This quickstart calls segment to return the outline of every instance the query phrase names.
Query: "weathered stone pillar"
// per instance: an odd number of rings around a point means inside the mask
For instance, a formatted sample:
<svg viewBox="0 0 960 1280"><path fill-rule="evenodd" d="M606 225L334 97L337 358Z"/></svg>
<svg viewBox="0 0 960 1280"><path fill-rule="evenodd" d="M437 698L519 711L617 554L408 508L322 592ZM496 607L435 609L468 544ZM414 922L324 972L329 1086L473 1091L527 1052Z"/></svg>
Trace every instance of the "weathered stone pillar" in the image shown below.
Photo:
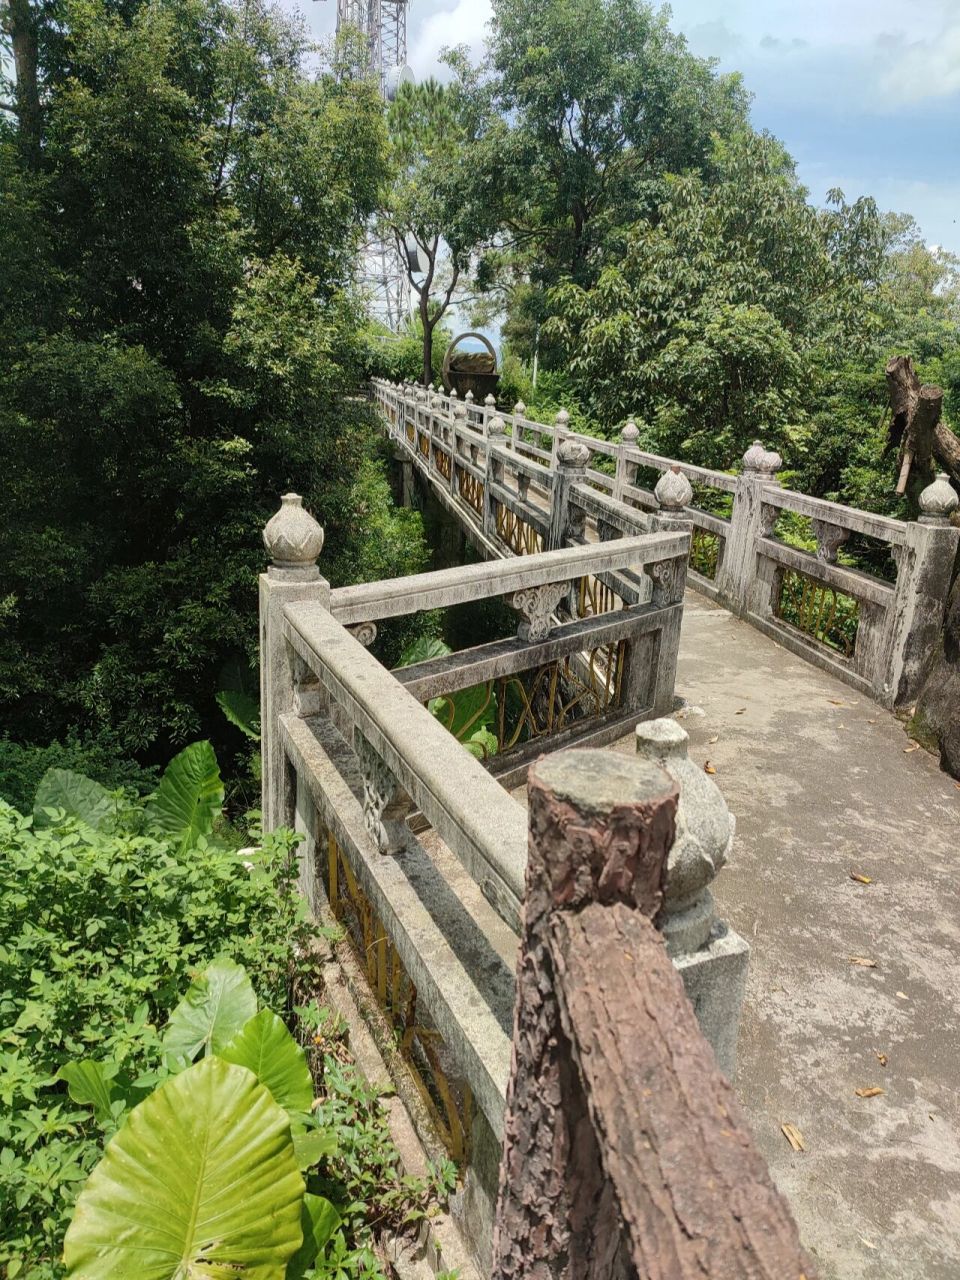
<svg viewBox="0 0 960 1280"><path fill-rule="evenodd" d="M583 522L570 500L572 487L584 481L590 456L589 448L581 442L573 439L565 439L558 450L554 473L554 482L551 495L550 522L548 532L546 550L554 550L567 546L569 539L582 536Z"/></svg>
<svg viewBox="0 0 960 1280"><path fill-rule="evenodd" d="M878 692L883 702L890 707L905 707L913 703L921 691L925 673L939 645L951 585L956 566L959 531L949 520L959 501L945 472L940 474L918 497L921 514L918 522L909 525L907 546L891 548L898 567L895 598L884 640L886 659L882 688Z"/></svg>
<svg viewBox="0 0 960 1280"><path fill-rule="evenodd" d="M669 856L664 904L656 920L706 1038L711 1045L721 1069L731 1080L735 1072L737 1042L750 950L748 943L717 918L710 885L730 855L736 824L717 785L688 756L688 735L673 718L664 718L641 723L636 730L637 755L662 767L679 787L676 836Z"/></svg>
<svg viewBox="0 0 960 1280"><path fill-rule="evenodd" d="M308 601L329 604L330 584L320 576L316 561L323 547L324 534L320 524L303 508L301 495L288 493L281 499L281 508L264 527L263 540L272 561L267 571L259 577L260 632L262 798L263 826L266 831L294 824L295 798L293 781L280 737L279 717L297 710L312 714L316 708L303 702L297 675L298 661L283 636L283 608L288 604Z"/></svg>
<svg viewBox="0 0 960 1280"><path fill-rule="evenodd" d="M559 450L560 446L566 438L569 430L569 414L567 410L561 408L555 416L554 431L552 439L551 458L550 464L551 470L555 470L558 464Z"/></svg>
<svg viewBox="0 0 960 1280"><path fill-rule="evenodd" d="M761 441L755 441L743 456L743 471L737 479L730 524L717 573L718 599L735 613L753 612L762 617L770 616L773 610L776 568L772 561L763 560L758 571L757 540L771 533L778 513L775 509L766 507L762 500L762 487L778 484L777 473L781 465L780 454L764 449Z"/></svg>
<svg viewBox="0 0 960 1280"><path fill-rule="evenodd" d="M631 420L626 423L621 433L621 440L618 448L613 496L617 501L624 501L623 494L625 488L631 483L635 470L635 464L629 461L627 457L627 450L635 447L639 438L639 430L634 422Z"/></svg>
<svg viewBox="0 0 960 1280"><path fill-rule="evenodd" d="M506 445L505 426L503 419L499 416L495 416L488 422L486 434L487 438L485 458L485 474L483 508L483 532L489 537L496 536L496 500L493 494L493 484L503 484L504 474L504 464L502 458L496 457L496 449Z"/></svg>

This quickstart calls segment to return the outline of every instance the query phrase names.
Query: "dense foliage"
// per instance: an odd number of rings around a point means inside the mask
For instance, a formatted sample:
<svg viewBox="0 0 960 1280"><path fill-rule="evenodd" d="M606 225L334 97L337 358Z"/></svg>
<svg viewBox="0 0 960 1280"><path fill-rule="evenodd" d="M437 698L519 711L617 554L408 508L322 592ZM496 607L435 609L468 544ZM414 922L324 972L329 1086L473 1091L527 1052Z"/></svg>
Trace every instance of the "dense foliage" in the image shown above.
<svg viewBox="0 0 960 1280"><path fill-rule="evenodd" d="M245 965L261 1001L284 1014L310 1048L322 1090L309 1129L330 1132L333 1142L308 1141L309 1164L343 1220L315 1274L326 1277L380 1275L370 1244L373 1223L415 1221L426 1211L431 1187L405 1178L375 1095L353 1074L328 1015L296 1000L315 980L309 942L315 934L295 889L297 870L292 833L274 833L240 856L214 833L222 790L210 747L196 743L169 765L154 798L146 804L124 791L110 793L78 775L52 769L43 779L34 814L27 818L0 802L0 1044L0 1257L8 1276L44 1280L61 1276L61 1244L80 1187L130 1107L136 1105L176 1067L213 1005L222 1021L231 1001L183 998L188 985L214 960Z"/></svg>
<svg viewBox="0 0 960 1280"><path fill-rule="evenodd" d="M312 80L302 68L307 47L302 26L256 0L234 5L216 0L55 0L47 5L19 5L37 37L42 109L34 139L0 115L0 443L7 479L0 527L0 714L11 736L38 744L76 732L84 742L151 763L200 732L230 738L213 699L226 661L250 663L256 645L255 576L264 561L259 532L285 490L299 491L327 528L324 572L336 581L406 572L421 566L423 550L415 517L396 518L364 406L352 396L365 371L360 316L350 288L363 224L378 202L387 137L376 87L330 68Z"/></svg>

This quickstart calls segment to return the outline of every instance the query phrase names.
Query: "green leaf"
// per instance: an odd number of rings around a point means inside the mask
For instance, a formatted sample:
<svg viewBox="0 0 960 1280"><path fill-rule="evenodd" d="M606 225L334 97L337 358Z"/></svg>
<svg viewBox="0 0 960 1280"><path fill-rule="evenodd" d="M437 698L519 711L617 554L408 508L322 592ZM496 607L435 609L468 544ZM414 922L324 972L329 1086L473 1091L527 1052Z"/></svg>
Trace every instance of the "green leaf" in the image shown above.
<svg viewBox="0 0 960 1280"><path fill-rule="evenodd" d="M247 693L236 690L222 690L216 694L216 700L227 719L231 723L254 741L260 741L260 705Z"/></svg>
<svg viewBox="0 0 960 1280"><path fill-rule="evenodd" d="M341 1217L331 1202L323 1197L305 1193L301 1216L301 1226L303 1234L303 1241L300 1248L289 1264L287 1272L287 1280L301 1280L317 1258L341 1223Z"/></svg>
<svg viewBox="0 0 960 1280"><path fill-rule="evenodd" d="M202 1049L205 1054L218 1053L244 1026L256 1014L257 1002L252 985L243 967L226 958L218 958L195 980L171 1015L163 1039L164 1059L173 1068L182 1067L193 1061Z"/></svg>
<svg viewBox="0 0 960 1280"><path fill-rule="evenodd" d="M339 1142L334 1129L314 1129L300 1133L294 1132L293 1141L299 1168L308 1169L318 1164L321 1159L337 1156L339 1149Z"/></svg>
<svg viewBox="0 0 960 1280"><path fill-rule="evenodd" d="M184 851L195 846L199 838L210 834L222 808L224 791L216 757L210 742L201 741L189 745L173 759L164 771L158 789L146 809L147 821L154 831L173 840L178 851Z"/></svg>
<svg viewBox="0 0 960 1280"><path fill-rule="evenodd" d="M403 650L398 666L404 667L435 658L445 656L452 652L449 646L437 637L421 636L410 644Z"/></svg>
<svg viewBox="0 0 960 1280"><path fill-rule="evenodd" d="M313 1082L304 1053L280 1018L268 1009L263 1009L248 1021L238 1033L223 1047L216 1051L226 1061L247 1067L269 1089L278 1105L290 1112L308 1112L314 1100Z"/></svg>
<svg viewBox="0 0 960 1280"><path fill-rule="evenodd" d="M241 1276L254 1280L284 1280L287 1264L302 1244L301 1213L305 1188L295 1162L288 1117L250 1071L214 1057L203 1061L170 1080L131 1112L81 1193L63 1246L67 1275L75 1280L181 1280Z"/></svg>
<svg viewBox="0 0 960 1280"><path fill-rule="evenodd" d="M110 793L98 783L84 775L63 769L51 768L46 771L39 784L34 803L34 822L36 827L47 827L53 824L47 809L61 809L66 811L68 817L75 817L98 831L116 816L116 801Z"/></svg>
<svg viewBox="0 0 960 1280"><path fill-rule="evenodd" d="M67 1063L59 1071L56 1078L66 1081L69 1097L80 1105L92 1105L96 1120L102 1124L111 1120L111 1105L113 1098L113 1080L119 1068L117 1063L111 1061L99 1062L89 1059L85 1059L78 1062Z"/></svg>

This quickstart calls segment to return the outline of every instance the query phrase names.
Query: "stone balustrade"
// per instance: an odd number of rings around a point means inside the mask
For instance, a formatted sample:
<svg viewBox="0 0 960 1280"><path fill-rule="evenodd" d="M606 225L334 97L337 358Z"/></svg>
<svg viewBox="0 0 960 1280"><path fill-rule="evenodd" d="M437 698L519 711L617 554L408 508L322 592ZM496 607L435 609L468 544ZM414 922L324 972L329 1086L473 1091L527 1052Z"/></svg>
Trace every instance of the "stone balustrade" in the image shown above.
<svg viewBox="0 0 960 1280"><path fill-rule="evenodd" d="M260 580L263 809L266 830L290 825L300 832L300 889L316 915L338 920L348 933L368 989L371 1026L383 1026L413 1086L412 1110L464 1168L461 1223L479 1258L489 1262L510 1067L516 948L524 914L529 832L525 807L501 784L522 781L531 758L560 747L608 742L639 722L638 758L661 764L681 794L676 852L668 872L661 924L672 960L723 1070L732 1071L748 947L716 919L708 886L728 855L733 825L717 789L685 759L685 734L664 715L671 710L689 537L687 528L670 527L436 572L332 590L318 570L324 532L293 493L263 532L272 563ZM378 622L475 598L507 598L518 616L517 635L392 672L370 653ZM523 731L483 762L459 745L427 704L487 685L518 719ZM619 609L593 613L578 608L576 584L614 582L621 592ZM572 504L583 460L576 442L562 441L557 468L574 472L567 489ZM518 702L521 689L549 691L548 696Z"/></svg>
<svg viewBox="0 0 960 1280"><path fill-rule="evenodd" d="M907 707L916 699L923 670L938 642L960 534L948 517L957 497L946 480L935 481L925 493L919 522L902 522L787 490L779 484L780 457L757 441L746 452L738 475L671 460L638 448L639 430L628 422L618 443L572 433L564 410L551 425L531 420L522 402L502 415L491 402L467 408L454 397L433 392L427 405L415 386L373 381L373 397L410 466L418 468L486 556L521 555L547 548L620 538L671 528L684 528L692 535L687 584L728 608L793 651L889 708ZM580 610L615 609L637 602L650 587L605 574L579 593ZM874 561L889 556L888 577L851 566L844 549L858 539L874 548ZM810 551L795 545L799 538L777 529L785 512L809 532ZM638 481L640 472L660 476L649 489Z"/></svg>

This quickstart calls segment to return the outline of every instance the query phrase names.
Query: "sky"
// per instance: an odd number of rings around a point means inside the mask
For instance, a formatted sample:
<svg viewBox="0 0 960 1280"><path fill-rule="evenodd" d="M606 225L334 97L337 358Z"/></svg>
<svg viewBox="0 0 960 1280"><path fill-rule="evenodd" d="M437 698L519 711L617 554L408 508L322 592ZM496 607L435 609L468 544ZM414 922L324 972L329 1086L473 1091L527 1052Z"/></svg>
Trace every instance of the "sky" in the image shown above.
<svg viewBox="0 0 960 1280"><path fill-rule="evenodd" d="M914 215L927 242L960 254L960 0L758 0L673 0L671 27L685 35L693 52L718 59L720 70L740 72L753 99L752 124L777 136L796 159L800 177L817 204L836 186L850 199L871 194L883 208ZM438 72L438 56L443 45L468 44L479 57L490 12L490 0L410 0L407 58L418 79ZM303 11L312 32L319 37L333 33L337 0L280 0L281 8Z"/></svg>

